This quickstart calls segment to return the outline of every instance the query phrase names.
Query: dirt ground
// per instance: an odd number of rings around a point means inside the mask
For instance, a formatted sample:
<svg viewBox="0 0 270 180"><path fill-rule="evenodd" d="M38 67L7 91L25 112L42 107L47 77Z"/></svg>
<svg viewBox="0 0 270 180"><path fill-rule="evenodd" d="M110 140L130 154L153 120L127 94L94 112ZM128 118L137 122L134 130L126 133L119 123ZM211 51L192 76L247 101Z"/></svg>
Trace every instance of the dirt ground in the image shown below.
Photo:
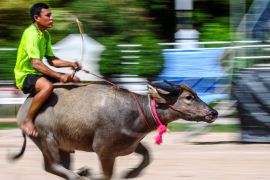
<svg viewBox="0 0 270 180"><path fill-rule="evenodd" d="M186 133L169 132L164 135L164 141L162 145L158 146L153 143L154 133L149 134L143 141L151 151L152 157L152 162L136 180L149 180L153 179L158 180L176 180L180 179L187 180L239 180L270 179L270 170L269 166L270 160L270 144L244 144L238 143L239 139L239 134L235 133L209 133L194 137L187 142L185 138ZM62 178L47 173L43 170L42 155L36 146L28 139L26 152L23 157L14 163L8 162L6 158L8 151L13 152L18 152L21 147L23 139L19 130L0 130L0 180L19 180L23 179L32 180L57 180ZM83 166L89 166L94 177L99 176L101 172L95 153L76 152L74 156L74 170ZM117 158L113 180L121 179L122 175L129 169L134 167L140 161L140 157L134 154L128 156Z"/></svg>

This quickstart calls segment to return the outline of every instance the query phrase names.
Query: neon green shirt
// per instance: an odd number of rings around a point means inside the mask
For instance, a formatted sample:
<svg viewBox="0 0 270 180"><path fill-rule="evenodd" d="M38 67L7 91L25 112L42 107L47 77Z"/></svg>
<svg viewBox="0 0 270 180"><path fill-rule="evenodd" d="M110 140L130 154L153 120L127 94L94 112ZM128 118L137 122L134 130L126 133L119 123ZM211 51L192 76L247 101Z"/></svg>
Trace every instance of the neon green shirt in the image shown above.
<svg viewBox="0 0 270 180"><path fill-rule="evenodd" d="M17 59L16 64L14 70L15 75L16 85L19 89L22 89L23 84L24 80L28 74L34 74L41 75L43 74L36 70L32 67L31 61L33 58L42 60L45 56L54 56L51 45L51 39L50 35L48 31L41 32L34 24L32 24L24 31L21 39L17 54Z"/></svg>

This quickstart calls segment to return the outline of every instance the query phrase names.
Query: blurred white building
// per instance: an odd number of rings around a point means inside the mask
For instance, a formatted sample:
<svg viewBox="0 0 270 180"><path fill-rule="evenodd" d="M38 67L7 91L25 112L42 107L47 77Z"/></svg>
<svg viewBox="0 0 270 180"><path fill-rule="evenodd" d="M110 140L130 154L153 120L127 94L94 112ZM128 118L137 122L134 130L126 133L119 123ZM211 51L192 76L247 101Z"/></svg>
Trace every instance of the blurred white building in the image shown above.
<svg viewBox="0 0 270 180"><path fill-rule="evenodd" d="M90 37L84 34L83 37L83 41L80 34L71 34L69 35L59 42L53 45L54 52L56 57L58 57L61 59L74 62L76 61L80 63L83 69L90 71L92 73L100 76L99 69L98 61L100 60L100 56L103 50L105 50L105 47L101 44ZM75 74L83 81L100 80L102 80L92 75L80 71ZM51 66L46 62L48 61L44 61L48 66L58 72L69 73L73 73L73 70L70 68L55 68Z"/></svg>

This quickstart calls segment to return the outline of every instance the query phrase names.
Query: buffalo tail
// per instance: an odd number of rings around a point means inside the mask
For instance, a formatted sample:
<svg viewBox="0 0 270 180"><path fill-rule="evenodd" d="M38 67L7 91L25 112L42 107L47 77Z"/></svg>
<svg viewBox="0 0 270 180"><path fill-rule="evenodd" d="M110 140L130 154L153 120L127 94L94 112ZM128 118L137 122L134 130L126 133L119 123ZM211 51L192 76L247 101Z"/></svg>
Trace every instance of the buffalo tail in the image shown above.
<svg viewBox="0 0 270 180"><path fill-rule="evenodd" d="M13 161L19 158L24 154L26 147L26 139L27 139L25 134L23 131L22 133L24 140L22 147L19 153L15 154L8 154L8 159L9 161Z"/></svg>

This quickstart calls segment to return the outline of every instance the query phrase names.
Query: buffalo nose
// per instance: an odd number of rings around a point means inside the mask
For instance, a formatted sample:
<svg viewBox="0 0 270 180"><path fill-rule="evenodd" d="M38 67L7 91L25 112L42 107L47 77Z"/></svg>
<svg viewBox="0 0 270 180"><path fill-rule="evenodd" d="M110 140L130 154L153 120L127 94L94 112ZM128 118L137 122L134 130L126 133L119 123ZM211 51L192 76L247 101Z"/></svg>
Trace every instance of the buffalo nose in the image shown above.
<svg viewBox="0 0 270 180"><path fill-rule="evenodd" d="M212 112L213 117L216 119L218 116L218 112L217 111L213 109Z"/></svg>

